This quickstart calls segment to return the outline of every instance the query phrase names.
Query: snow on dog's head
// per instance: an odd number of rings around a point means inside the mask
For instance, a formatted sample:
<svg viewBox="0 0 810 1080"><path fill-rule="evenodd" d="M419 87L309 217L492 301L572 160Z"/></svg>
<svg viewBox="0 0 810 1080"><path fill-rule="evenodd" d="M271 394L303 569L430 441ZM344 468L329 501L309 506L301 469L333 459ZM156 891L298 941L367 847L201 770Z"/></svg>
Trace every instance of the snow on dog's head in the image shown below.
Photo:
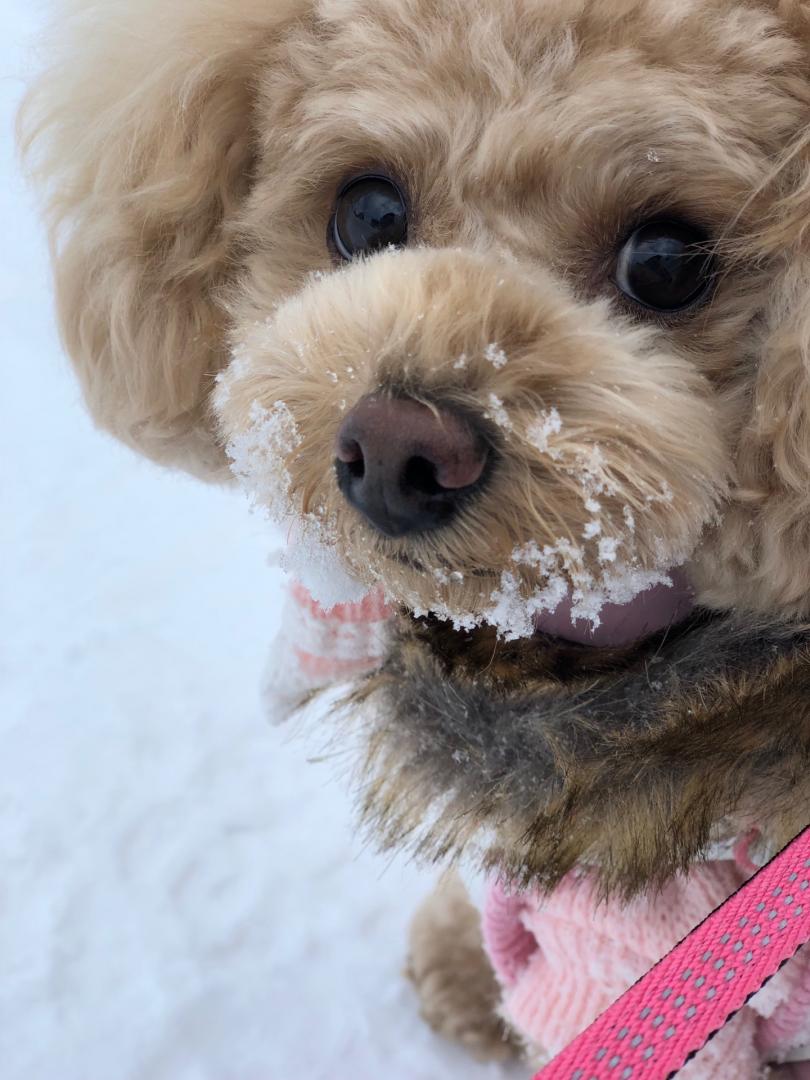
<svg viewBox="0 0 810 1080"><path fill-rule="evenodd" d="M78 0L60 29L58 59L28 100L22 130L42 180L49 187L62 331L98 421L157 460L218 476L227 470L227 446L255 501L294 526L322 561L326 578L343 566L349 591L382 584L390 596L415 612L434 612L463 628L488 620L510 637L552 627L554 613L595 628L606 611L665 588L672 568L688 563L688 577L703 603L797 614L810 612L808 479L810 474L808 195L808 34L797 4L705 0L674 6L662 0L550 4L536 0L179 0L175 3Z"/></svg>

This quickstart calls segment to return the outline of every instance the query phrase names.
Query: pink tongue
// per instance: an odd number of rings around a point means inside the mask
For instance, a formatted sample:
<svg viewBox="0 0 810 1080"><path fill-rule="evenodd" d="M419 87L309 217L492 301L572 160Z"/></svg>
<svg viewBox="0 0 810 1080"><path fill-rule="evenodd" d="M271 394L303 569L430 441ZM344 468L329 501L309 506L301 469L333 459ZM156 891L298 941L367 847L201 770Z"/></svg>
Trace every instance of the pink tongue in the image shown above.
<svg viewBox="0 0 810 1080"><path fill-rule="evenodd" d="M600 625L594 629L589 621L572 619L572 600L566 600L552 613L545 613L534 616L535 627L539 631L572 642L600 647L615 647L625 645L656 632L677 624L688 616L695 606L694 596L682 572L674 571L670 574L673 585L656 585L640 594L632 601L625 605L606 604L600 614Z"/></svg>

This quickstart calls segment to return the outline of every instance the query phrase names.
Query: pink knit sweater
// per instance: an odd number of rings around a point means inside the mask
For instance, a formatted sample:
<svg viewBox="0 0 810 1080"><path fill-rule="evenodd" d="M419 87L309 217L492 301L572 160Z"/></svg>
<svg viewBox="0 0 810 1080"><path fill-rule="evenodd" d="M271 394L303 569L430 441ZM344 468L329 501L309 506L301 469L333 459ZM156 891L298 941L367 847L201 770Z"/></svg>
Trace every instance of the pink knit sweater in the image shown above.
<svg viewBox="0 0 810 1080"><path fill-rule="evenodd" d="M385 636L392 612L380 590L375 590L360 602L339 604L326 611L299 583L292 582L282 620L282 629L273 647L271 660L265 673L264 696L269 715L274 722L283 722L315 691L355 678L375 668L383 658Z"/></svg>

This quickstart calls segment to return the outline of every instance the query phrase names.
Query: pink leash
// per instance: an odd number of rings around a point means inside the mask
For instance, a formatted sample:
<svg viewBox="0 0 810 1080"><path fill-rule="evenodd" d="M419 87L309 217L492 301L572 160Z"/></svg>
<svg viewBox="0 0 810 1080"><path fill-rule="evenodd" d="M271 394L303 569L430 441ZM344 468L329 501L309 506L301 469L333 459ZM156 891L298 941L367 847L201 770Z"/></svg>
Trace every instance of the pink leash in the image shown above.
<svg viewBox="0 0 810 1080"><path fill-rule="evenodd" d="M534 1078L540 1080L662 1080L675 1075L810 938L810 831L809 827L735 892L607 1010Z"/></svg>

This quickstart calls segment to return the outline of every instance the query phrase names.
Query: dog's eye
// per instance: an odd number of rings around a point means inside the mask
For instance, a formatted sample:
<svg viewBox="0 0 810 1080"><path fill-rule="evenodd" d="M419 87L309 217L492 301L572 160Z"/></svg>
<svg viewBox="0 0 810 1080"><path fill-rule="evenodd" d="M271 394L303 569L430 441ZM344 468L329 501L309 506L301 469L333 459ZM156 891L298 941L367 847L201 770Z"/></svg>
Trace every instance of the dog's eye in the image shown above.
<svg viewBox="0 0 810 1080"><path fill-rule="evenodd" d="M657 220L642 225L633 232L622 246L618 258L615 277L618 288L631 299L646 308L664 312L674 312L692 305L708 291L713 279L713 260L706 250L708 237L702 229L685 223Z"/></svg>
<svg viewBox="0 0 810 1080"><path fill-rule="evenodd" d="M354 180L345 187L339 195L333 222L333 237L336 249L343 258L349 260L358 255L371 253L390 246L400 247L406 243L408 228L407 209L403 195L393 181L377 176L366 176Z"/></svg>

